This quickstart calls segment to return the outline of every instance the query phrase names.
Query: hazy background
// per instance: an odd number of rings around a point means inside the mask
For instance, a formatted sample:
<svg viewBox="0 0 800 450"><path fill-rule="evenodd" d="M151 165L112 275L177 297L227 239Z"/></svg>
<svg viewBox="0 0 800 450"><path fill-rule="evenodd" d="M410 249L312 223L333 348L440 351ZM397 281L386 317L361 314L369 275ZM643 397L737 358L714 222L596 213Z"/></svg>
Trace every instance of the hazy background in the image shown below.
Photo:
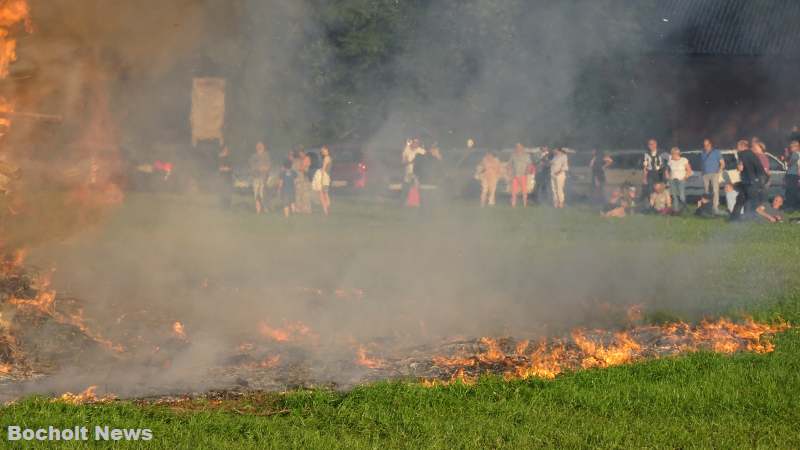
<svg viewBox="0 0 800 450"><path fill-rule="evenodd" d="M162 158L190 168L201 182L213 166L214 145L189 146L189 113L192 76L221 76L229 83L225 136L240 164L263 138L278 156L294 145L334 144L346 142L399 153L403 140L411 134L457 147L472 136L485 146L559 144L582 148L594 145L622 148L640 147L648 136L658 136L663 145L693 146L708 132L732 141L746 133L764 133L778 148L795 115L793 73L798 61L784 55L688 55L663 44L684 31L672 29L661 2L593 0L554 2L508 1L272 0L107 2L102 0L31 0L35 33L20 38L18 61L2 89L21 109L63 115L61 123L17 119L4 146L25 164L27 193L65 192L82 183L88 157L100 157L104 179L123 187L130 164ZM657 238L634 240L608 226L576 233L561 216L548 214L529 225L463 211L411 218L391 209L350 208L345 219L263 227L246 213L222 214L197 195L164 200L132 194L86 226L70 217L85 206L77 201L27 211L58 228L63 217L72 231L36 237L35 263L56 268L55 288L85 301L87 312L112 339L167 333L173 320L182 320L194 342L175 378L213 364L234 345L256 333L261 320L277 328L287 321L303 320L331 347L322 351L328 359L352 358L352 343L389 338L412 345L448 336L537 335L562 332L574 326L624 326L624 310L633 303L699 317L781 283L753 260L733 268L720 265L750 228L727 228L704 239L667 244ZM334 289L362 289L364 299L335 302ZM735 274L737 298L702 286L721 286ZM323 289L324 300L308 295L302 288ZM130 374L145 380L152 373Z"/></svg>

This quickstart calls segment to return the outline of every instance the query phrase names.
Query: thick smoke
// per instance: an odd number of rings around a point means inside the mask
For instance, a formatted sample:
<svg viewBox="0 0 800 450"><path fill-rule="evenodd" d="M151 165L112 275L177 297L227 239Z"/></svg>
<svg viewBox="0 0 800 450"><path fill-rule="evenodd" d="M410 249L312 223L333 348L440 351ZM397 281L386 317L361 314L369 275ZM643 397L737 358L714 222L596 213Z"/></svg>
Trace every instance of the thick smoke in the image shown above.
<svg viewBox="0 0 800 450"><path fill-rule="evenodd" d="M599 223L596 235L577 237L561 217L544 210L527 211L532 224L512 228L495 216L512 214L495 210L478 219L459 208L419 216L387 211L392 220L373 216L373 205L345 212L376 232L357 236L348 227L349 217L288 222L276 233L239 233L239 229L253 227L253 218L241 212L221 215L205 196L185 194L176 210L143 196L128 196L126 209L110 208L106 221L34 248L34 263L56 267L55 289L86 301L86 314L111 340L163 334L174 320L183 322L192 344L164 370L113 364L104 367L104 380L94 380L92 369L69 367L58 377L30 389L78 389L97 382L122 395L150 393L165 385L185 389L215 386L201 374L258 331L260 321L274 327L302 320L320 339L306 350L325 363L352 359L354 344L386 341L411 347L456 336L509 335L533 338L564 332L575 326L624 326L626 307L635 304L692 318L715 312L756 292L701 293L701 286L724 279L725 260L744 227L714 237L710 243L666 245L657 237L630 242L613 224ZM64 115L64 123L41 143L41 125L20 125L13 144L37 147L30 160L48 171L87 158L91 144L127 163L168 157L190 167L201 167L207 155L187 144L191 76L227 76L230 89L226 138L242 161L257 140L266 139L278 161L290 145L301 143L328 119L322 99L309 96L312 70L295 57L298 50L326 36L309 3L295 0L124 2L50 0L32 3L37 32L21 44L20 59L35 68L36 79L26 86L29 107ZM581 123L581 105L572 102L597 62L647 50L629 35L638 31L631 16L635 11L616 2L471 2L431 2L390 64L393 76L406 81L403 89L371 92L387 105L372 136L363 136L371 148L399 150L404 138L415 133L458 146L471 136L487 146L557 143L605 130L593 123ZM758 274L758 266L739 271L739 289ZM311 373L325 380L346 381L345 374ZM61 157L53 154L70 147L77 156ZM454 76L449 65L470 69ZM457 52L450 46L457 42L469 42Z"/></svg>

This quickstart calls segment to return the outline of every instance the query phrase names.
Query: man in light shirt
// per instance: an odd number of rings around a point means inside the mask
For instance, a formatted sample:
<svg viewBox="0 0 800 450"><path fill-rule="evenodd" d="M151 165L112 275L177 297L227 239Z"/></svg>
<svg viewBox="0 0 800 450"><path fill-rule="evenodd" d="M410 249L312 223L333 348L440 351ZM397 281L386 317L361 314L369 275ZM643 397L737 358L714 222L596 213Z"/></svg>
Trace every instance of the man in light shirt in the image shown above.
<svg viewBox="0 0 800 450"><path fill-rule="evenodd" d="M681 156L680 148L674 146L671 150L671 156L668 165L668 175L670 182L670 189L672 196L672 201L673 211L678 212L686 205L686 196L685 191L687 179L692 175L692 170L689 162L686 158Z"/></svg>
<svg viewBox="0 0 800 450"><path fill-rule="evenodd" d="M564 208L565 202L565 184L568 170L569 170L567 153L561 148L559 147L555 149L555 154L550 164L551 186L553 198L553 203L555 208L560 209Z"/></svg>
<svg viewBox="0 0 800 450"><path fill-rule="evenodd" d="M425 149L421 147L418 139L407 139L405 148L402 153L402 163L404 167L404 172L402 196L403 202L406 202L409 193L411 189L417 182L414 170L414 162L417 156L426 154Z"/></svg>

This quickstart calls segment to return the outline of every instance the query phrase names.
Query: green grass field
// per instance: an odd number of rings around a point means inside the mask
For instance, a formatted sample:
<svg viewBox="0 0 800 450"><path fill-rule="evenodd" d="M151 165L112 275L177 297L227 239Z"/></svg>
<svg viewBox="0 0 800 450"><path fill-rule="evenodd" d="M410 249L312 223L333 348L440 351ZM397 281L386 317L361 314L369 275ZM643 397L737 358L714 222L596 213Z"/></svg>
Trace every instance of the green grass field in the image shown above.
<svg viewBox="0 0 800 450"><path fill-rule="evenodd" d="M471 386L458 384L428 388L409 382L377 383L341 393L323 390L264 393L218 402L197 400L170 406L121 401L110 404L74 406L33 397L0 409L0 429L15 424L30 428L106 425L119 428L151 428L153 441L114 443L119 448L717 448L800 448L800 332L793 328L775 337L776 351L766 355L742 354L730 356L702 353L563 375L553 380L506 381L490 376ZM200 245L196 234L183 232L201 216L207 229L234 229L246 239L202 241L209 251L170 259L172 264L185 264L197 270L234 260L254 248L267 247L291 265L296 251L309 245L327 254L383 253L386 244L405 263L401 249L430 231L458 230L458 239L466 238L482 253L500 247L483 280L507 284L508 261L515 265L534 254L551 259L564 252L601 242L603 248L619 249L619 261L637 260L636 248L650 248L658 255L646 264L670 261L663 266L672 270L682 255L714 254L696 267L715 275L706 287L720 293L699 307L659 303L650 315L747 314L764 321L800 322L800 281L797 276L800 253L800 227L793 225L732 225L720 220L642 217L606 221L585 207L560 212L538 207L524 212L500 206L491 212L460 204L445 211L417 213L378 203L360 204L350 200L339 201L332 217L298 217L287 220L272 216L256 218L246 209L222 214L208 198L134 196L102 226L39 251L39 258L69 261L68 253L91 252L101 258L126 242L158 246L170 242L189 247ZM423 242L437 250L450 249L457 239L445 236ZM333 268L313 275L321 284L342 275ZM60 443L57 448L110 447L109 443ZM369 283L373 273L351 275L357 283ZM688 295L689 290L671 292L671 296ZM22 443L17 448L37 448L33 443ZM3 437L0 446L15 447ZM620 267L618 272L623 278L628 268Z"/></svg>

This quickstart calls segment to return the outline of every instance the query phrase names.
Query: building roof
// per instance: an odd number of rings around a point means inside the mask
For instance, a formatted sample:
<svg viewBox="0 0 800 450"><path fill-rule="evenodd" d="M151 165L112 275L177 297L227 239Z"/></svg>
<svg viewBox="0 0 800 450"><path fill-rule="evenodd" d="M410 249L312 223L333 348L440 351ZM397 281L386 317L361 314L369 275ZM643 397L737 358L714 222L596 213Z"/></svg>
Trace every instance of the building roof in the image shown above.
<svg viewBox="0 0 800 450"><path fill-rule="evenodd" d="M645 29L649 35L655 51L677 54L767 56L800 57L800 0L659 0L655 7L655 15Z"/></svg>

